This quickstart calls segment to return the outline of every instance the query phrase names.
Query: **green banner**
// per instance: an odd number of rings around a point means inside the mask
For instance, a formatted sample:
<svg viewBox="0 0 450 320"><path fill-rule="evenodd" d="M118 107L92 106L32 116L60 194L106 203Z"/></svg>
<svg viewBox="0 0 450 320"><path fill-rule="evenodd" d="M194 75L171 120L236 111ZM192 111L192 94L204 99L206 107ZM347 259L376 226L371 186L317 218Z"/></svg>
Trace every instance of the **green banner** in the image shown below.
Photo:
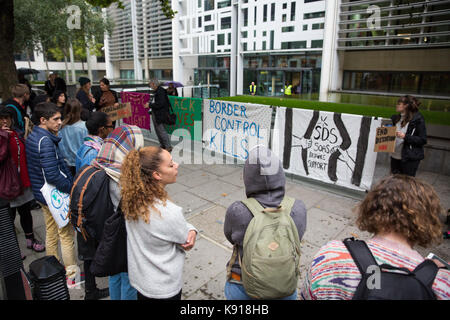
<svg viewBox="0 0 450 320"><path fill-rule="evenodd" d="M198 141L202 141L202 134L201 129L195 135L194 126L195 122L198 122L197 126L200 126L197 128L202 128L201 122L202 120L202 111L203 99L195 98L178 97L174 96L169 96L169 99L172 106L174 112L177 116L177 124L172 126L167 126L168 133L171 134L175 130L179 128L183 128L189 131L192 139Z"/></svg>

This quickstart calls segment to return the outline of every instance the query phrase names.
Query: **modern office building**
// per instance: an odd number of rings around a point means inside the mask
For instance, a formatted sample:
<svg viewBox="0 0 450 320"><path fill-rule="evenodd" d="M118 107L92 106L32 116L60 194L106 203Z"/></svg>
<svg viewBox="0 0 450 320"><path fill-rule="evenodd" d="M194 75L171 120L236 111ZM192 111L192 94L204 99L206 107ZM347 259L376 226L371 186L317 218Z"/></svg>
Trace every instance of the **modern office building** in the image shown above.
<svg viewBox="0 0 450 320"><path fill-rule="evenodd" d="M186 0L182 1L174 0L172 4L174 10L178 11L173 22L173 34L178 36L173 40L173 56L174 80L190 84L214 84L220 86L221 96L226 95L246 94L252 81L257 84L257 94L271 96L282 95L285 83L294 85L294 93L319 92L320 80L325 10L325 0L282 0L278 1L266 0L227 0Z"/></svg>
<svg viewBox="0 0 450 320"><path fill-rule="evenodd" d="M115 3L105 11L107 16L112 19L115 25L112 35L105 40L106 69L107 77L113 79L119 79L140 80L154 78L172 80L172 23L171 19L166 18L162 12L159 0L121 0L125 9L119 9Z"/></svg>
<svg viewBox="0 0 450 320"><path fill-rule="evenodd" d="M412 94L422 96L450 96L450 1L423 0L326 0L325 32L322 65L321 97L330 92L368 92L378 94Z"/></svg>

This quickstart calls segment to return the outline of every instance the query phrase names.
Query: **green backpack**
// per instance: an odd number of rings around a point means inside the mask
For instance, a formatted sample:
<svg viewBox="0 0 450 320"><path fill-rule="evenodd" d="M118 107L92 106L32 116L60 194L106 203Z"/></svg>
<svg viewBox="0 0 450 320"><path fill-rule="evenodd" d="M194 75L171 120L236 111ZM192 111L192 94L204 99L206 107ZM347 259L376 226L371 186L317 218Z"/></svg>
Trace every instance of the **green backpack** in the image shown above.
<svg viewBox="0 0 450 320"><path fill-rule="evenodd" d="M300 241L297 228L290 215L295 199L286 196L277 208L263 208L257 200L252 198L242 201L252 213L254 217L248 226L244 237L242 262L238 253L242 274L242 282L247 294L253 298L262 299L276 299L291 295L296 289L299 275L300 253Z"/></svg>

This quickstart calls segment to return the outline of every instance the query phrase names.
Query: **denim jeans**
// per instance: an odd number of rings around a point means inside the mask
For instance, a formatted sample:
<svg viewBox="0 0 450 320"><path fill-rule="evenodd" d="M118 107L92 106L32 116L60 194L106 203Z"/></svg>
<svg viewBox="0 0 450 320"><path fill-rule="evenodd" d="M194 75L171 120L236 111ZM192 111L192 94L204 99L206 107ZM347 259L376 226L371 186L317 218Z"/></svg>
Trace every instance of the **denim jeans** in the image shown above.
<svg viewBox="0 0 450 320"><path fill-rule="evenodd" d="M226 281L224 290L225 296L227 300L258 300L248 296L243 286L243 285L227 281ZM295 292L289 296L282 298L273 300L297 300L297 290L295 290Z"/></svg>
<svg viewBox="0 0 450 320"><path fill-rule="evenodd" d="M129 280L128 273L124 272L109 277L109 284L110 300L137 300L137 290L130 285Z"/></svg>

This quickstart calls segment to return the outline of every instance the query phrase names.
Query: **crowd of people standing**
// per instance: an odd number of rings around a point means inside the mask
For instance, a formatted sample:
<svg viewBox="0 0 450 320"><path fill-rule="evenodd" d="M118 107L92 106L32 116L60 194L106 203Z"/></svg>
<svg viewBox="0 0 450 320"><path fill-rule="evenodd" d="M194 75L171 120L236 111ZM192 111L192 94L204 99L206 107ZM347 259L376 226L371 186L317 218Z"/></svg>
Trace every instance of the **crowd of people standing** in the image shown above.
<svg viewBox="0 0 450 320"><path fill-rule="evenodd" d="M145 147L141 129L131 125L115 126L109 116L100 110L118 103L117 93L110 89L107 78L100 81L101 92L95 96L90 93L91 83L88 78L79 78L80 88L75 98L68 96L53 77L48 86L47 97L34 107L30 120L24 104L31 98L27 85L19 84L12 88L13 97L0 106L1 163L16 169L21 191L12 196L4 189L0 195L0 222L7 213L9 223L0 226L0 237L11 237L16 210L20 213L20 222L25 234L28 249L56 256L65 265L67 278L73 278L77 271L77 254L74 241L78 241L78 259L83 261L85 276L85 300L96 300L110 296L112 300L180 300L182 293L182 276L186 253L195 246L198 230L186 221L182 208L171 200L166 188L177 181L178 165L172 158L170 139L164 127L166 93L155 79L149 85L156 92L152 105L154 124L161 146ZM314 257L300 291L296 289L299 276L300 242L307 228L307 211L303 201L285 195L286 177L280 161L269 149L259 146L252 149L243 169L246 198L229 205L225 217L224 234L235 250L226 266L227 278L224 290L227 299L305 299L353 299L361 293L360 285L366 274L345 242L333 241L324 245ZM398 114L392 118L399 139L392 160L392 175L377 183L358 207L357 227L374 234L367 247L377 265L389 264L394 268L414 271L424 264L429 281L423 284L432 298L450 299L450 272L437 262L425 266L425 259L414 249L415 245L427 246L438 242L442 237L439 215L442 211L438 197L431 186L413 177L423 156L423 145L427 142L423 118L418 111L418 101L410 97L403 97L397 105ZM56 223L41 190L45 183L53 184L60 192L73 195L77 183L89 168L106 176L108 202L104 208L112 208L95 227L88 228L82 216L61 228ZM39 202L44 215L46 232L45 247L34 235L30 207L33 200ZM4 273L9 297L18 297L15 287L20 276L20 262L15 258L12 269ZM109 275L109 288L98 289L95 278L100 274ZM98 272L101 259L112 261L102 272ZM4 261L4 251L0 250L0 261ZM61 247L62 258L58 253L58 243ZM410 293L421 292L419 286ZM114 230L113 217L118 221ZM125 268L121 260L125 256Z"/></svg>

